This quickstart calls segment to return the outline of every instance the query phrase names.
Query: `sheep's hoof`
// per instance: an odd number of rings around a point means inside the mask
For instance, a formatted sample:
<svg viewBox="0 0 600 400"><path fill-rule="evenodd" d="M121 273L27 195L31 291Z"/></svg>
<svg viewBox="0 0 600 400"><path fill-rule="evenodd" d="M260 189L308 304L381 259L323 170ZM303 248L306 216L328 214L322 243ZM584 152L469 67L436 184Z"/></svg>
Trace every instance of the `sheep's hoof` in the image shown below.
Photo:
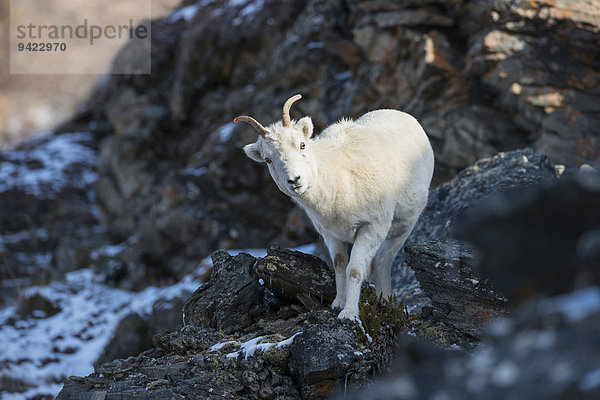
<svg viewBox="0 0 600 400"><path fill-rule="evenodd" d="M344 308L345 304L345 299L343 298L336 297L333 302L331 306L332 309L335 310L341 310Z"/></svg>
<svg viewBox="0 0 600 400"><path fill-rule="evenodd" d="M346 319L352 321L358 321L359 319L358 314L356 311L352 311L347 309L343 309L338 315L338 319Z"/></svg>

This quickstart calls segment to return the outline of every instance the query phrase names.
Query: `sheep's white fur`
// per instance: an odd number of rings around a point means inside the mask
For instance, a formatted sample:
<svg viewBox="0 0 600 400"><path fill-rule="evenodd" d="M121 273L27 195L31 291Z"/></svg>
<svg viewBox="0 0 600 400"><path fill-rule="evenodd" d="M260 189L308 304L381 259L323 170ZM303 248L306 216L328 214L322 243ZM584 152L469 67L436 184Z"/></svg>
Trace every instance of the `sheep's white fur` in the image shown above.
<svg viewBox="0 0 600 400"><path fill-rule="evenodd" d="M304 209L317 230L323 237L334 264L337 295L331 307L342 309L338 318L358 319L358 307L361 285L372 273L377 292L388 297L391 293L391 267L393 259L409 235L426 204L434 165L433 152L426 134L416 119L406 113L395 110L378 110L367 113L357 120L343 120L328 127L312 139L313 125L309 116L284 127L281 121L267 127L268 133L257 141L244 147L246 154L255 161L262 162L269 158L269 171L280 190L291 198ZM352 244L352 253L348 256L348 244Z"/></svg>

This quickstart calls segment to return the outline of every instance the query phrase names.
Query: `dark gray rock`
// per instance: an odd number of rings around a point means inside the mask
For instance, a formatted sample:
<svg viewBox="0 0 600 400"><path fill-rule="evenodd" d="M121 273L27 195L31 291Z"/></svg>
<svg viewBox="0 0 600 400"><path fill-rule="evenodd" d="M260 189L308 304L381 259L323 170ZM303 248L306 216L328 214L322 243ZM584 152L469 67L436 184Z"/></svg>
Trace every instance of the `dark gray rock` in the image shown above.
<svg viewBox="0 0 600 400"><path fill-rule="evenodd" d="M456 235L476 245L481 251L481 260L475 267L478 274L489 279L515 304L535 295L542 296L568 292L579 287L600 284L600 173L589 172L572 174L548 185L540 185L504 192L487 200L465 215L457 226Z"/></svg>
<svg viewBox="0 0 600 400"><path fill-rule="evenodd" d="M450 248L456 245L450 238L453 227L464 218L465 213L495 194L511 188L516 190L545 182L557 180L555 168L545 156L537 154L531 148L496 154L492 157L482 159L462 171L451 180L437 187L430 192L427 204L406 244L421 244L432 241L447 243ZM430 305L429 300L425 297L412 270L400 255L393 264L392 285L394 292L410 306L418 309ZM476 265L472 251L466 248L457 252L464 255L472 260L471 265ZM415 260L424 266L422 262Z"/></svg>
<svg viewBox="0 0 600 400"><path fill-rule="evenodd" d="M222 330L226 333L236 332L249 326L269 310L265 297L264 289L258 284L257 279L251 275L251 269L256 262L255 258L247 254L240 254L234 257L223 251L219 251L212 254L213 264L213 271L209 282L198 289L185 304L183 310L183 319L184 325L192 325L200 327L209 327Z"/></svg>
<svg viewBox="0 0 600 400"><path fill-rule="evenodd" d="M454 344L471 346L478 343L482 327L490 320L508 314L508 309L505 298L487 281L475 275L472 270L478 259L472 249L465 245L457 242L430 242L420 245L408 246L405 250L407 264L414 271L420 286L431 301L433 308L424 308L422 318L430 318L441 325L440 329L448 329L456 340Z"/></svg>
<svg viewBox="0 0 600 400"><path fill-rule="evenodd" d="M168 331L172 331L180 328L182 324L182 312L184 301L187 300L191 293L184 291L176 297L169 299L160 299L155 302L149 315L140 315L136 313L131 313L122 318L113 333L109 341L94 364L99 365L109 362L115 359L119 359L137 355L153 347L153 337L161 335Z"/></svg>
<svg viewBox="0 0 600 400"><path fill-rule="evenodd" d="M292 302L299 302L310 308L330 305L336 295L334 271L320 258L299 252L282 249L277 246L271 246L268 250L266 258L259 258L253 269L254 273L273 294Z"/></svg>
<svg viewBox="0 0 600 400"><path fill-rule="evenodd" d="M158 334L153 338L153 342L156 349L165 353L174 353L184 355L192 355L208 349L216 343L221 342L226 338L224 334L216 329L204 327L199 327L188 325L177 331L165 334Z"/></svg>
<svg viewBox="0 0 600 400"><path fill-rule="evenodd" d="M492 157L482 159L458 173L452 180L435 188L430 194L427 205L409 239L409 243L420 243L433 240L442 240L449 237L452 227L461 219L465 212L493 194L508 189L516 189L551 181L556 179L556 172L554 167L545 156L536 153L531 149L524 149L504 153L500 153Z"/></svg>
<svg viewBox="0 0 600 400"><path fill-rule="evenodd" d="M85 378L70 377L57 399L88 398L103 392L108 397L143 398L173 398L179 396L194 398L287 399L322 398L330 394L343 392L345 385L352 383L362 386L370 381L374 354L361 343L354 324L341 322L325 305L318 310L308 311L294 297L290 303L284 297L276 301L256 282L257 278L249 272L256 260L245 253L232 258L223 250L212 255L215 266L210 280L199 289L185 305L185 326L178 330L154 336L153 341L155 347L137 356L96 365L95 373ZM315 266L326 267L311 256L273 248L270 253L269 263L278 269L284 270L293 263L300 276L306 276ZM135 331L142 321L132 325L129 317L121 330L121 343L127 343L128 338L137 338ZM267 300L272 310L261 308ZM381 348L384 353L392 350Z"/></svg>
<svg viewBox="0 0 600 400"><path fill-rule="evenodd" d="M335 393L343 392L344 385L353 382L359 384L367 382L370 365L366 363L361 349L356 340L355 328L353 324L344 324L327 312L328 319L304 328L301 335L295 340L290 349L290 372L300 383L302 398L323 398Z"/></svg>

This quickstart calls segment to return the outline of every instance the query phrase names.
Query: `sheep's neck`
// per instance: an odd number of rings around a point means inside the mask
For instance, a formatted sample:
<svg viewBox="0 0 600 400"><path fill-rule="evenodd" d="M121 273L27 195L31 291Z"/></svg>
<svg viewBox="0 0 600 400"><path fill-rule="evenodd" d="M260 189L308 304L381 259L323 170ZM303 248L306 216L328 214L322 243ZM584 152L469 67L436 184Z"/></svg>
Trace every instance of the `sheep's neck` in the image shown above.
<svg viewBox="0 0 600 400"><path fill-rule="evenodd" d="M328 156L326 149L322 149L317 146L313 149L314 156L314 160L317 166L317 176L315 182L305 194L296 199L299 204L310 211L322 214L328 214L328 209L334 205L336 196L336 189L335 175L331 173L337 168Z"/></svg>

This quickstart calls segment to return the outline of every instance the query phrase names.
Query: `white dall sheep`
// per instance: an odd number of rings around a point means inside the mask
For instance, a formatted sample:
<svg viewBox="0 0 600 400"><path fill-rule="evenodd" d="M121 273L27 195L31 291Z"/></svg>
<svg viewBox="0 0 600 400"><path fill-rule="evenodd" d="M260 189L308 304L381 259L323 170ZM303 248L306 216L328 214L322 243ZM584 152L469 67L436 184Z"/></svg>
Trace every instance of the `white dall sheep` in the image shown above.
<svg viewBox="0 0 600 400"><path fill-rule="evenodd" d="M252 125L260 135L257 141L244 147L246 155L257 162L266 162L272 177L280 190L303 208L324 240L334 264L337 295L331 307L343 309L337 318L357 320L361 283L373 273L377 294L391 295L391 265L396 254L402 247L426 204L434 166L434 155L427 136L418 121L407 113L389 109L372 111L355 121L343 120L328 127L319 135L313 137L313 124L309 116L296 121L290 121L289 110L292 103L300 99L302 95L294 95L283 106L283 119L265 128L252 117L242 116L235 118L235 122L243 121ZM353 246L349 257L348 244Z"/></svg>

